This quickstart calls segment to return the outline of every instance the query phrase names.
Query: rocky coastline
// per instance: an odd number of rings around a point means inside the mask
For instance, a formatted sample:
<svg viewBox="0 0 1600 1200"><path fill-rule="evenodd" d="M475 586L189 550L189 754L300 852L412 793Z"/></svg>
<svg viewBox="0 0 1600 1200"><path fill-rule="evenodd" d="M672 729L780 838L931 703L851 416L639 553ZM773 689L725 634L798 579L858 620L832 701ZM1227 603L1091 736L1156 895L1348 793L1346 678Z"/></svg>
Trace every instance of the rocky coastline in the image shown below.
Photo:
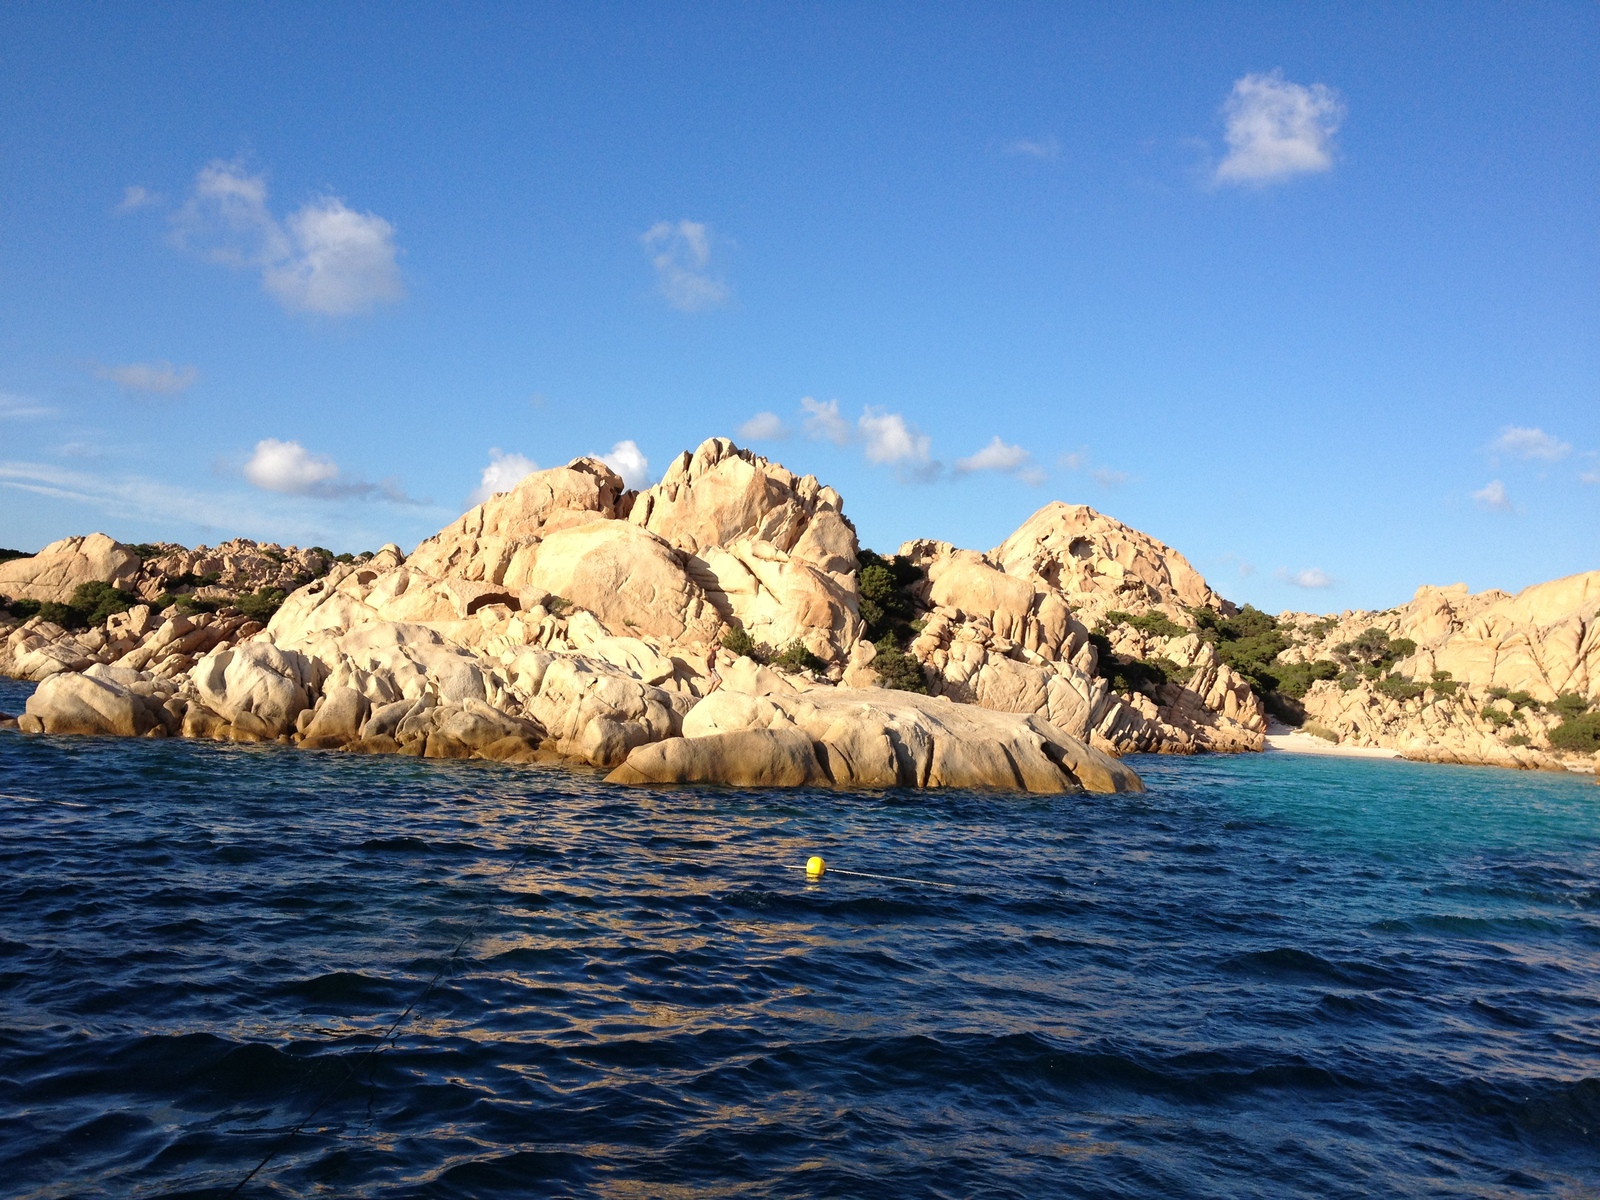
<svg viewBox="0 0 1600 1200"><path fill-rule="evenodd" d="M1177 551L1088 507L1050 503L989 553L914 540L886 559L861 548L838 492L719 438L675 459L658 484L636 493L594 458L539 472L477 506L407 555L393 545L359 556L236 540L217 547L125 546L97 533L0 563L0 673L40 682L23 715L4 721L19 731L283 742L309 749L590 765L621 785L702 782L756 786L989 787L1036 793L1140 789L1120 754L1261 751L1272 714L1349 745L1387 746L1412 759L1566 769L1594 762L1551 741L1600 699L1600 571L1511 596L1425 588L1409 606L1389 612L1271 618L1225 601Z"/></svg>

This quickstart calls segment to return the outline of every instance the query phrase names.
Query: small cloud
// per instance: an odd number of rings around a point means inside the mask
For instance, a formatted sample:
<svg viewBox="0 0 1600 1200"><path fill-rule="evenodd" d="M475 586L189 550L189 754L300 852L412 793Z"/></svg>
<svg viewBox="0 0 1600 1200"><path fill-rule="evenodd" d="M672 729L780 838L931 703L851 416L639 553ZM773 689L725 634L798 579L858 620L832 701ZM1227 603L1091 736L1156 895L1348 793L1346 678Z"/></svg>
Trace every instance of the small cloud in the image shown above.
<svg viewBox="0 0 1600 1200"><path fill-rule="evenodd" d="M747 441L762 441L781 440L789 437L790 431L777 414L763 411L756 414L739 426L737 433L740 438Z"/></svg>
<svg viewBox="0 0 1600 1200"><path fill-rule="evenodd" d="M731 295L730 287L709 272L712 236L708 224L686 220L675 222L659 221L641 237L642 242L650 252L662 293L672 307L685 312L701 311L723 305Z"/></svg>
<svg viewBox="0 0 1600 1200"><path fill-rule="evenodd" d="M1077 471L1087 465L1088 457L1086 452L1066 452L1057 457L1057 466L1063 469Z"/></svg>
<svg viewBox="0 0 1600 1200"><path fill-rule="evenodd" d="M1579 478L1580 482L1591 485L1600 484L1600 471L1590 471L1580 473Z"/></svg>
<svg viewBox="0 0 1600 1200"><path fill-rule="evenodd" d="M476 505L484 502L494 494L512 489L528 475L539 469L537 463L524 455L513 453L505 453L496 447L489 450L490 461L481 474L479 486L469 498L470 505Z"/></svg>
<svg viewBox="0 0 1600 1200"><path fill-rule="evenodd" d="M1346 110L1334 92L1321 83L1308 87L1285 81L1279 70L1269 74L1249 74L1236 81L1224 108L1228 153L1214 171L1218 183L1267 184L1303 173L1328 171L1332 165L1332 139Z"/></svg>
<svg viewBox="0 0 1600 1200"><path fill-rule="evenodd" d="M251 457L244 465L243 472L247 480L263 490L286 494L311 494L324 488L340 474L337 465L329 458L313 455L297 442L267 438L258 442Z"/></svg>
<svg viewBox="0 0 1600 1200"><path fill-rule="evenodd" d="M419 504L425 502L412 499L392 480L373 483L357 479L340 481L340 469L330 458L310 453L298 442L267 438L257 443L251 456L243 466L243 474L250 483L263 490L280 494L316 497L322 499L363 498L381 498L397 504Z"/></svg>
<svg viewBox="0 0 1600 1200"><path fill-rule="evenodd" d="M376 214L356 212L331 195L307 203L280 222L269 210L265 176L247 174L241 164L217 161L199 171L191 196L174 219L174 238L179 246L196 249L211 261L234 268L260 271L263 286L286 309L339 317L364 312L378 304L399 301L405 293L398 268L394 226Z"/></svg>
<svg viewBox="0 0 1600 1200"><path fill-rule="evenodd" d="M94 373L98 378L116 383L125 390L171 396L180 394L194 384L199 377L197 368L191 365L176 367L169 361L97 367Z"/></svg>
<svg viewBox="0 0 1600 1200"><path fill-rule="evenodd" d="M1529 428L1506 426L1489 446L1491 452L1523 460L1561 461L1571 453L1573 447L1536 427Z"/></svg>
<svg viewBox="0 0 1600 1200"><path fill-rule="evenodd" d="M814 439L831 441L837 445L843 446L853 439L853 431L849 423L840 415L837 398L822 403L811 397L803 397L800 402L801 408L807 415L802 424L806 435Z"/></svg>
<svg viewBox="0 0 1600 1200"><path fill-rule="evenodd" d="M1326 589L1334 586L1335 579L1321 568L1312 567L1294 571L1282 567L1274 574L1281 581L1302 589L1315 590Z"/></svg>
<svg viewBox="0 0 1600 1200"><path fill-rule="evenodd" d="M1489 482L1484 488L1472 493L1473 500L1484 510L1508 512L1513 510L1513 506L1508 496L1503 482L1497 479Z"/></svg>
<svg viewBox="0 0 1600 1200"><path fill-rule="evenodd" d="M1113 489L1121 486L1129 482L1130 476L1124 472L1105 467L1098 467L1091 472L1091 476L1098 485L1107 489Z"/></svg>
<svg viewBox="0 0 1600 1200"><path fill-rule="evenodd" d="M113 210L114 214L119 216L145 208L160 205L163 201L163 197L141 186L131 185L124 189L123 197Z"/></svg>
<svg viewBox="0 0 1600 1200"><path fill-rule="evenodd" d="M617 472L629 488L638 489L648 486L651 481L648 459L633 440L624 440L616 443L608 455L598 456L600 460Z"/></svg>
<svg viewBox="0 0 1600 1200"><path fill-rule="evenodd" d="M910 426L901 414L887 413L867 407L858 421L858 427L865 443L865 455L870 462L881 464L903 464L914 466L930 464L931 439Z"/></svg>
<svg viewBox="0 0 1600 1200"><path fill-rule="evenodd" d="M1013 141L1006 146L1004 153L1014 156L1020 155L1045 160L1054 160L1060 157L1061 149L1059 141L1053 135L1032 139L1026 138Z"/></svg>
<svg viewBox="0 0 1600 1200"><path fill-rule="evenodd" d="M46 419L57 415L56 409L24 396L7 393L0 393L0 421L9 420L25 420Z"/></svg>
<svg viewBox="0 0 1600 1200"><path fill-rule="evenodd" d="M1019 446L1005 443L996 434L989 444L973 455L955 461L955 471L960 474L989 470L1012 475L1031 486L1040 486L1048 477L1045 471L1033 462L1031 453Z"/></svg>

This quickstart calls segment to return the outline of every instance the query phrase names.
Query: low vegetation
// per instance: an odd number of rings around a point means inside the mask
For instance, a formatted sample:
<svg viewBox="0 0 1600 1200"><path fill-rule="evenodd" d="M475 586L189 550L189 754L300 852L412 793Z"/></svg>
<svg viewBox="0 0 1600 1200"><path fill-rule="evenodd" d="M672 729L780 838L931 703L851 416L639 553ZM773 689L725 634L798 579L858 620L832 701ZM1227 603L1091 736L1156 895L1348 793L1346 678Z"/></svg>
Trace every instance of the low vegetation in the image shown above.
<svg viewBox="0 0 1600 1200"><path fill-rule="evenodd" d="M800 639L796 638L780 650L774 650L768 643L755 641L736 619L725 632L720 643L724 649L738 657L747 657L758 663L791 674L804 670L820 675L828 669L826 662L808 649Z"/></svg>
<svg viewBox="0 0 1600 1200"><path fill-rule="evenodd" d="M924 578L924 573L902 555L886 557L864 548L859 555L858 587L860 596L859 613L866 627L865 635L875 646L877 653L871 665L882 687L927 694L928 685L920 663L904 649L918 632L917 605L910 589Z"/></svg>

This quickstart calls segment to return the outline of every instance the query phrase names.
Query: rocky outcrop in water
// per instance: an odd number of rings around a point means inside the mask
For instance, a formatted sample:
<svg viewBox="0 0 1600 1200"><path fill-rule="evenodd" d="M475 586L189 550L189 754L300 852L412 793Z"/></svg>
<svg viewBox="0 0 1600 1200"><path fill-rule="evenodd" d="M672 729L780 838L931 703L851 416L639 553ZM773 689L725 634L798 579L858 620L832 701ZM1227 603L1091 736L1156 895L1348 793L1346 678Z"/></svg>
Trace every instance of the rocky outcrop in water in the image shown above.
<svg viewBox="0 0 1600 1200"><path fill-rule="evenodd" d="M1306 689L1303 708L1322 735L1441 760L1560 765L1548 738L1558 718L1540 705L1595 695L1597 576L1557 582L1514 598L1426 588L1403 611L1278 621L1228 604L1171 548L1087 507L1049 504L987 554L930 541L908 542L892 562L861 550L838 493L719 438L677 458L655 487L632 493L606 464L590 458L538 473L476 507L406 556L394 545L361 557L235 542L217 548L121 547L100 535L58 543L46 554L8 564L15 580L57 595L86 581L160 595L165 608L139 603L85 631L35 617L0 627L0 670L42 682L19 726L34 731L275 741L316 749L592 765L619 782L805 783L854 787L990 786L1038 792L1135 789L1138 779L1110 754L1260 750L1267 725L1259 667L1241 660L1229 622L1271 626L1284 662L1313 662L1375 622L1408 650L1399 668L1426 682L1409 691L1369 666Z"/></svg>

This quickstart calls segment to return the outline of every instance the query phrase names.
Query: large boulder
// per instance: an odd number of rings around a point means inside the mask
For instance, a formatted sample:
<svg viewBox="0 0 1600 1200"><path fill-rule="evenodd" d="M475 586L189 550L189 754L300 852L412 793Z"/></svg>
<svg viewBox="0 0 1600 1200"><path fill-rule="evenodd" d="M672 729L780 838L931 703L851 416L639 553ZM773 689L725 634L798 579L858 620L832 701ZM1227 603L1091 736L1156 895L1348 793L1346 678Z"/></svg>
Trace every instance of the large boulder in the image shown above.
<svg viewBox="0 0 1600 1200"><path fill-rule="evenodd" d="M618 783L712 782L743 784L759 779L771 787L823 783L845 788L936 787L990 788L1048 794L1087 790L1110 792L1143 790L1137 774L1118 761L1061 732L1039 716L1001 713L933 698L878 689L819 688L804 692L774 693L758 698L717 694L701 702L709 711L693 710L683 723L684 738L636 748L609 778ZM799 749L801 736L810 742L818 770Z"/></svg>
<svg viewBox="0 0 1600 1200"><path fill-rule="evenodd" d="M9 598L66 603L80 584L101 581L123 590L132 589L140 573L141 561L132 550L101 532L85 536L66 538L48 545L36 555L0 563L0 594Z"/></svg>
<svg viewBox="0 0 1600 1200"><path fill-rule="evenodd" d="M166 732L166 722L159 699L152 695L138 695L125 679L58 672L42 681L26 703L25 716L37 721L43 732L53 734L76 734L136 737Z"/></svg>
<svg viewBox="0 0 1600 1200"><path fill-rule="evenodd" d="M535 596L558 596L594 613L608 628L657 636L676 642L703 643L713 640L722 623L721 617L686 573L681 557L665 540L630 522L595 522L551 533L534 550L518 584Z"/></svg>
<svg viewBox="0 0 1600 1200"><path fill-rule="evenodd" d="M234 724L241 724L241 717L253 718L242 723L251 727L261 726L272 737L282 736L294 728L299 713L310 706L314 677L312 665L301 653L286 651L269 642L251 642L206 656L191 670L190 679L195 693L202 703Z"/></svg>

